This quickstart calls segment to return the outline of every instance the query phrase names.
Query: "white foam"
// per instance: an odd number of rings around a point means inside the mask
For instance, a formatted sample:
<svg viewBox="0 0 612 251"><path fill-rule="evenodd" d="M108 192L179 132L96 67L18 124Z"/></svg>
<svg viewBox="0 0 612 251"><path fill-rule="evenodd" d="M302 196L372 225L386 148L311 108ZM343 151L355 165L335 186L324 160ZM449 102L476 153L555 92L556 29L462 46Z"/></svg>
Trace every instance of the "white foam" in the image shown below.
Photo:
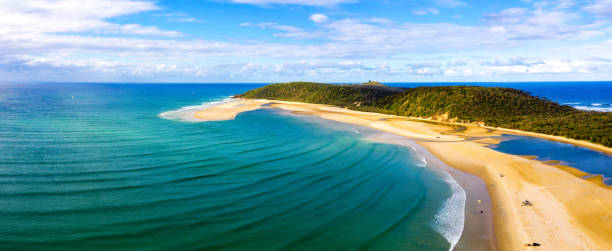
<svg viewBox="0 0 612 251"><path fill-rule="evenodd" d="M462 235L464 229L465 219L466 192L455 180L448 172L446 168L450 168L422 147L418 145L413 141L406 138L387 133L376 133L362 139L376 142L391 143L401 145L410 148L414 153L413 164L420 167L427 168L429 165L440 168L432 168L450 187L452 195L443 202L433 220L430 224L435 231L439 233L449 242L450 246L449 250L453 250L459 241Z"/></svg>
<svg viewBox="0 0 612 251"><path fill-rule="evenodd" d="M421 165L428 166L431 162L431 165L441 167L440 169L433 168L451 188L451 196L445 200L432 221L432 228L439 233L449 242L450 246L449 251L453 250L461 238L464 228L465 218L466 192L446 170L444 163L432 155L423 148L410 141L404 141L417 155L420 162L416 165Z"/></svg>
<svg viewBox="0 0 612 251"><path fill-rule="evenodd" d="M205 102L200 105L192 106L187 106L179 108L180 109L164 112L159 114L159 117L170 120L185 122L202 122L207 120L199 119L195 117L195 113L215 105L231 102L233 99L229 97L222 100L218 100L209 102Z"/></svg>
<svg viewBox="0 0 612 251"><path fill-rule="evenodd" d="M465 214L466 192L448 173L444 172L446 177L444 179L451 187L452 194L443 204L438 213L434 217L433 228L443 236L450 244L449 251L454 249L460 238L463 232L465 219Z"/></svg>
<svg viewBox="0 0 612 251"><path fill-rule="evenodd" d="M424 157L420 157L419 160L419 162L414 164L418 165L416 166L423 167L427 167L428 162L427 161Z"/></svg>
<svg viewBox="0 0 612 251"><path fill-rule="evenodd" d="M582 110L598 111L605 112L612 112L612 107L601 107L583 106L574 106L574 108Z"/></svg>

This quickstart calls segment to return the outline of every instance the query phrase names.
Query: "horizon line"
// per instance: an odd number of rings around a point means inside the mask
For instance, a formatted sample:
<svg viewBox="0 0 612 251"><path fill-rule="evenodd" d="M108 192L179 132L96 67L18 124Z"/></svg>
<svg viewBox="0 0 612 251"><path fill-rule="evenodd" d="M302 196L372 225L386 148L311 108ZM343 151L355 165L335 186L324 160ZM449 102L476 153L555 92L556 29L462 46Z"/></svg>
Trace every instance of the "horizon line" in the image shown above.
<svg viewBox="0 0 612 251"><path fill-rule="evenodd" d="M96 81L0 81L0 84L36 84L34 83L43 84L255 84L274 84L279 83L302 82L322 83L333 84L358 84L365 83L368 81L360 82L335 82L313 81L305 81L300 80L300 81L269 82L122 82L114 81L116 82ZM374 80L374 81L387 84L396 84L413 83L417 84L440 83L595 83L599 82L604 83L608 82L612 83L612 80L579 81L424 81L426 82L419 81L413 82L405 81L407 82L395 81L391 82L379 81Z"/></svg>

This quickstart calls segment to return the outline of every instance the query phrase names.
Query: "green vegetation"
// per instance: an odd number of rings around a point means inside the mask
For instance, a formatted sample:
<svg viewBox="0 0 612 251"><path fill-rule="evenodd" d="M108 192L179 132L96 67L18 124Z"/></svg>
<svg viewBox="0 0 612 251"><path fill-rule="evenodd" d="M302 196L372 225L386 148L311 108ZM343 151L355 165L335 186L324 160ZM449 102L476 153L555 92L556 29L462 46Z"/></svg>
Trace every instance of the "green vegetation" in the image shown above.
<svg viewBox="0 0 612 251"><path fill-rule="evenodd" d="M432 118L440 121L470 123L481 123L488 126L516 129L589 141L612 147L612 112L602 112L582 111L547 100L532 96L523 91L509 88L465 86L423 87L406 89L390 87L377 83L370 82L362 84L346 85L337 85L313 83L296 82L270 85L247 92L237 96L245 98L269 99L334 105L346 107L350 109L411 117Z"/></svg>
<svg viewBox="0 0 612 251"><path fill-rule="evenodd" d="M258 99L269 99L287 101L296 101L310 103L325 104L341 106L353 106L357 107L362 105L371 104L375 101L388 96L400 93L405 89L385 86L367 85L363 84L359 85L352 84L338 85L304 82L294 82L290 83L283 83L270 85L250 91L235 97Z"/></svg>

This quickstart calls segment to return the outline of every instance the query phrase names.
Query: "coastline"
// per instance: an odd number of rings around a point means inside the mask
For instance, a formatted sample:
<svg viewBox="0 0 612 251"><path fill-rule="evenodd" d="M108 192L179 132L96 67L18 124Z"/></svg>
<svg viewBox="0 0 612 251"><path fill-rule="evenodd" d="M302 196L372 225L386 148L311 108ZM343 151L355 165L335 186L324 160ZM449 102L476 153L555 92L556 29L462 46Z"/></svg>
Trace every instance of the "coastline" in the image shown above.
<svg viewBox="0 0 612 251"><path fill-rule="evenodd" d="M225 102L220 104L209 107L202 111L197 111L193 116L200 119L204 118L209 121L218 121L229 120L234 119L237 114L248 111L259 109L261 104L257 101L243 100L238 104L230 100L229 102Z"/></svg>
<svg viewBox="0 0 612 251"><path fill-rule="evenodd" d="M374 138L365 138L368 140L391 144L397 144L408 147L413 148L419 155L424 157L427 162L429 167L435 168L439 171L451 176L455 183L461 187L465 192L464 227L461 235L453 250L458 251L494 251L499 250L493 228L493 215L491 199L485 183L478 177L451 167L436 157L424 147L406 137L390 134L394 137Z"/></svg>
<svg viewBox="0 0 612 251"><path fill-rule="evenodd" d="M429 119L413 117L404 117L413 120L428 122L435 122L445 124L462 126L471 127L475 127L493 130L501 132L505 132L508 134L527 136L545 139L569 144L590 149L610 155L612 155L612 148L586 141L582 140L573 139L561 136L550 135L539 133L525 131L514 129L510 129L499 127L493 127L474 124L465 123L451 122L440 120Z"/></svg>
<svg viewBox="0 0 612 251"><path fill-rule="evenodd" d="M499 249L494 230L494 222L492 206L492 200L487 189L487 185L478 177L454 168L450 166L435 156L424 147L419 144L415 143L420 152L424 155L429 163L439 168L450 175L465 192L466 196L464 218L464 228L461 237L453 250L456 251L495 251Z"/></svg>
<svg viewBox="0 0 612 251"><path fill-rule="evenodd" d="M503 132L518 133L513 130L490 128L461 124L467 130L455 131L451 127L441 124L426 123L410 118L349 110L333 106L292 102L264 100L237 100L220 109L210 108L196 114L196 118L208 120L219 120L234 118L238 113L265 107L287 110L295 113L312 115L336 121L365 126L413 139L442 161L455 169L477 176L485 183L492 200L494 230L500 250L518 250L526 243L538 242L543 245L538 249L551 250L557 249L588 250L612 250L612 242L609 238L612 234L612 190L590 181L578 178L573 174L555 166L513 155L501 153L486 147L492 141L487 141L487 137L498 136ZM560 141L577 145L575 140L552 136ZM522 207L520 202L529 199L535 206ZM606 153L611 153L612 149L603 147ZM475 137L484 138L476 141L468 140Z"/></svg>
<svg viewBox="0 0 612 251"><path fill-rule="evenodd" d="M520 135L541 138L549 140L554 141L571 144L572 145L586 148L611 155L612 155L612 148L586 141L567 138L566 137L550 135L543 134L518 130L510 129L495 127L483 127L487 128L507 132L510 134Z"/></svg>

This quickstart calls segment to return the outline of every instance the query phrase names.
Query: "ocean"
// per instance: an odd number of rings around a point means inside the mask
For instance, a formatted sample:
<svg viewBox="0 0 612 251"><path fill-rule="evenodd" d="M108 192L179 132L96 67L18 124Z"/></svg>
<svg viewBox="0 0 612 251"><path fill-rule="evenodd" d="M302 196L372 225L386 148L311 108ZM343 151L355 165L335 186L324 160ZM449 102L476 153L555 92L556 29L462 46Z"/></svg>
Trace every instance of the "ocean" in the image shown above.
<svg viewBox="0 0 612 251"><path fill-rule="evenodd" d="M429 163L416 148L370 141L370 137L378 132L369 129L266 109L243 113L234 120L214 122L195 121L190 116L193 112L263 84L190 84L0 83L0 238L2 249L53 250L77 249L88 250L182 250L205 249L225 250L276 249L449 250L457 243L463 229L465 193L441 168ZM499 85L522 89L558 102L595 109L606 109L612 104L611 83L513 83ZM397 86L437 85L436 84L394 84ZM611 163L609 155L602 163Z"/></svg>

